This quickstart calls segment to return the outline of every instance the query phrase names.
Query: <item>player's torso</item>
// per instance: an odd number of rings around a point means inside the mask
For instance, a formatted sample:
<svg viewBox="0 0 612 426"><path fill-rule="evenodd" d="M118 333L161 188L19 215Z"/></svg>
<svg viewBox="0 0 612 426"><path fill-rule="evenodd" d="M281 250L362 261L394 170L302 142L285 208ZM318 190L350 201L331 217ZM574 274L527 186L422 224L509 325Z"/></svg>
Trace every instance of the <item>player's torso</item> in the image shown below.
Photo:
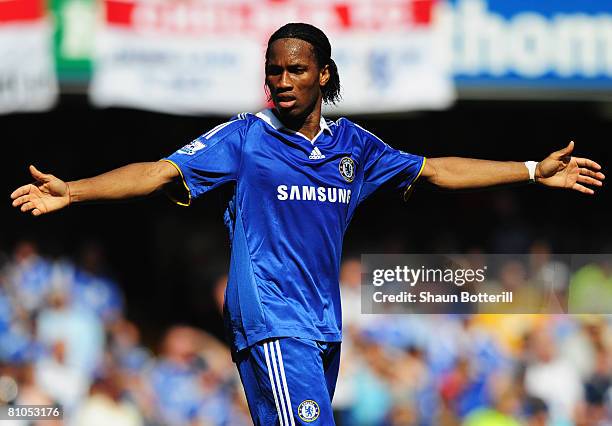
<svg viewBox="0 0 612 426"><path fill-rule="evenodd" d="M293 232L300 232L306 225L316 225L337 228L338 232L343 232L357 203L359 190L361 183L360 165L355 150L356 143L345 136L342 129L335 125L333 133L323 132L312 142L299 135L273 129L262 123L257 123L249 128L244 147L237 187L238 201L244 205L249 203L250 208L258 208L272 216L277 226L290 225ZM312 228L305 232L313 233Z"/></svg>
<svg viewBox="0 0 612 426"><path fill-rule="evenodd" d="M363 178L358 157L358 144L337 125L332 132L325 131L318 136L313 143L302 136L271 128L266 122L252 124L247 131L236 188L236 203L239 210L249 213L242 216L252 255L256 257L261 256L259 264L270 279L278 279L278 266L293 269L325 270L330 272L329 279L334 276L340 259L342 242L346 228L358 203L360 186Z"/></svg>

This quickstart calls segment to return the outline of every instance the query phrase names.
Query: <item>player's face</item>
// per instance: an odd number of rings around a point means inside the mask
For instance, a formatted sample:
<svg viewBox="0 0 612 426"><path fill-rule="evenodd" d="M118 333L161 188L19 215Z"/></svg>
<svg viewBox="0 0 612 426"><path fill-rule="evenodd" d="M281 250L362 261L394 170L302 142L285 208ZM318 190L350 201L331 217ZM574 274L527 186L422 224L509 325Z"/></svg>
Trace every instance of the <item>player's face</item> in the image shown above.
<svg viewBox="0 0 612 426"><path fill-rule="evenodd" d="M311 113L316 106L320 105L322 97L321 88L329 78L327 67L320 71L312 46L309 43L299 39L280 39L273 42L270 46L265 70L266 76L266 84L269 89L273 103L280 115L291 118L305 117Z"/></svg>

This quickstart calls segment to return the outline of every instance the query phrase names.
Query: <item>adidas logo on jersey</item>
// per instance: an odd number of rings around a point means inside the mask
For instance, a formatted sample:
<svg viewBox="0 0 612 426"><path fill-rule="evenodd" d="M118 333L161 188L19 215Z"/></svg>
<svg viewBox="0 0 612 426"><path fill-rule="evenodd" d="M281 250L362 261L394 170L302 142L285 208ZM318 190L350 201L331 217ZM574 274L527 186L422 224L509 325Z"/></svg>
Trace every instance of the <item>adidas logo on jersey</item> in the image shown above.
<svg viewBox="0 0 612 426"><path fill-rule="evenodd" d="M325 157L316 146L312 151L309 156L309 159L313 160L324 159Z"/></svg>

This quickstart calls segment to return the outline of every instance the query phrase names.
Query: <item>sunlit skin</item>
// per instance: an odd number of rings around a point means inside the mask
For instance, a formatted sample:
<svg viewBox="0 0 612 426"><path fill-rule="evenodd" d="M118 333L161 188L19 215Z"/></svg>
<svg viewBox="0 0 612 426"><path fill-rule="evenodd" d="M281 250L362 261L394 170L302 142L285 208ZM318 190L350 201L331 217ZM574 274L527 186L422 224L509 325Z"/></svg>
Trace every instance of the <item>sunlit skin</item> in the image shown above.
<svg viewBox="0 0 612 426"><path fill-rule="evenodd" d="M519 162L502 162L456 157L441 157L428 159L422 172L421 177L431 184L448 189L471 189L521 181L521 176L525 174L525 167ZM601 172L602 166L591 159L571 156L575 145L572 140L565 148L554 152L538 163L535 173L536 182L549 187L556 188L571 189L588 195L592 195L596 192L588 186L601 187L606 176ZM462 176L458 180L456 176ZM505 179L500 179L501 175Z"/></svg>
<svg viewBox="0 0 612 426"><path fill-rule="evenodd" d="M30 166L30 173L35 182L18 187L11 195L13 206L37 216L62 209L75 202L126 199L150 194L181 178L177 169L168 162L133 163L94 177L68 182ZM302 134L312 140L319 133L322 101L322 90L331 78L329 66L319 67L312 44L299 39L287 38L274 41L270 46L265 70L267 86L274 104L274 112L286 127ZM454 157L428 158L421 174L421 180L443 189L472 189L523 182L529 179L529 174L523 162L509 161L493 161ZM569 189L591 195L596 192L590 187L602 187L605 176L601 171L602 167L591 159L572 156L575 144L571 142L564 148L552 153L537 164L534 180L547 187Z"/></svg>
<svg viewBox="0 0 612 426"><path fill-rule="evenodd" d="M258 113L236 119L231 130L234 137L217 136L209 143L221 146L217 151L210 149L199 153L203 161L187 166L192 159L183 159L179 165L165 161L133 163L96 176L68 182L30 166L33 181L14 190L11 196L13 207L35 216L45 215L65 208L75 203L90 201L120 200L146 196L157 191L180 187L191 202L191 187L210 187L212 181L184 174L184 170L193 170L194 174L219 176L219 182L233 180L235 188L245 188L265 203L265 207L281 218L305 206L306 197L279 203L275 191L282 178L297 184L301 178L318 185L342 185L357 194L367 185L374 189L377 183L390 179L414 182L419 179L439 188L454 190L471 189L535 181L547 187L568 189L585 194L594 194L594 190L602 186L605 177L599 164L587 158L573 156L574 142L550 154L537 164L518 161L494 161L455 157L425 158L407 156L365 135L347 120L339 120L324 140L320 141L320 150L331 155L312 156L310 142L300 137L295 138L303 147L289 142L285 129L278 129ZM314 46L300 39L283 38L269 44L266 58L265 83L274 105L273 112L287 128L299 132L312 141L312 145L319 144L315 137L320 131L322 101L339 100L340 80L334 61L324 66L317 61L315 45L330 54L328 39L318 30L314 35L309 32L297 33L303 37L313 37ZM271 243L296 253L319 250L318 246L308 246L303 236L313 233L315 242L330 238L329 224L312 215L305 215L300 226L290 231L297 234L296 247L288 247L283 232L267 233ZM266 362L272 357L275 371L271 371L268 361L269 379L276 375L276 384L282 404L278 403L274 382L272 388L278 416L276 423L282 423L281 404L285 423L294 423L279 341L265 349ZM166 356L184 365L193 357L194 334L185 329L177 329L166 341ZM382 346L365 346L365 359L381 374L392 376L400 382L410 382L414 377L396 373L398 365L385 359ZM360 174L360 179L345 181L338 175L339 167L346 158L338 158L341 153L355 160L354 174ZM270 160L281 164L277 172L249 180L250 173L244 173L243 164L249 163L252 169L273 170L267 165ZM533 214L545 217L563 206L548 206L541 202L531 206ZM512 395L496 409L509 413L515 408L516 395ZM347 215L348 207L329 204L322 207L327 212ZM271 302L280 307L290 296L281 288ZM396 135L411 135L411 123L397 123ZM334 275L332 271L319 271L314 267L311 272L315 281ZM469 362L460 362L457 374L469 380ZM239 211L247 222L252 214L247 205ZM294 326L292 318L280 318L281 327ZM304 307L306 314L317 320L317 309ZM323 385L329 387L334 384L328 377L321 377ZM359 286L360 271L357 264L354 283ZM283 149L274 157L266 154L279 147ZM290 30L282 29L271 37L281 34L295 34ZM289 166L297 170L291 176L284 172ZM252 144L258 144L263 155L257 155ZM268 378L264 376L253 381L259 385ZM413 418L408 413L401 421L411 422ZM345 144L351 143L350 153L344 153ZM350 200L353 209L358 204L357 197ZM271 401L269 386L263 396ZM269 138L260 137L263 131L271 132ZM253 418L258 424L256 410L251 410ZM421 171L412 170L416 164L421 164ZM227 76L227 85L237 77ZM283 379L283 389L279 383L279 371ZM263 424L273 423L274 419L267 418ZM494 143L496 134L487 135ZM334 423L320 417L319 422ZM282 337L296 337L292 332ZM327 84L331 89L328 97L326 89ZM399 227L409 220L398 222ZM243 381L247 390L250 383ZM412 183L405 190L409 193Z"/></svg>
<svg viewBox="0 0 612 426"><path fill-rule="evenodd" d="M290 129L298 131L312 140L319 131L322 100L322 89L330 79L329 66L325 65L320 70L311 43L298 39L280 39L273 42L270 47L265 70L267 86L274 104L277 117Z"/></svg>

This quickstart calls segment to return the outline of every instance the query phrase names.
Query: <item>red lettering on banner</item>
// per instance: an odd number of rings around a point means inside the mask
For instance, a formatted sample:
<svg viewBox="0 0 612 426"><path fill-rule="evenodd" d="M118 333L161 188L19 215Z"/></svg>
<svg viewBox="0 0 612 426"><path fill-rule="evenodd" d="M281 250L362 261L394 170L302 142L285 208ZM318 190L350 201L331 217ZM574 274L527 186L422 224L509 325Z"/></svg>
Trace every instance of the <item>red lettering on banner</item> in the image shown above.
<svg viewBox="0 0 612 426"><path fill-rule="evenodd" d="M26 21L33 21L41 19L45 14L45 7L44 0L4 0L0 2L0 23Z"/></svg>
<svg viewBox="0 0 612 426"><path fill-rule="evenodd" d="M133 12L136 7L135 3L131 2L108 0L105 4L106 19L108 23L120 26L132 26L132 16Z"/></svg>
<svg viewBox="0 0 612 426"><path fill-rule="evenodd" d="M349 6L345 4L346 5L339 5L335 6L335 10L337 17L338 15L339 22L342 27L346 28L350 26L350 8Z"/></svg>
<svg viewBox="0 0 612 426"><path fill-rule="evenodd" d="M410 5L412 9L413 22L417 25L430 25L432 18L432 13L434 4L434 0L415 0Z"/></svg>
<svg viewBox="0 0 612 426"><path fill-rule="evenodd" d="M106 19L108 24L114 26L131 26L137 31L179 33L194 35L212 34L217 35L235 34L244 37L256 37L267 36L277 28L287 22L311 22L327 31L340 32L366 31L383 32L403 30L431 24L433 0L405 0L337 1L306 3L296 0L271 0L256 2L249 1L228 3L218 2L188 1L174 2L127 0L105 0Z"/></svg>

